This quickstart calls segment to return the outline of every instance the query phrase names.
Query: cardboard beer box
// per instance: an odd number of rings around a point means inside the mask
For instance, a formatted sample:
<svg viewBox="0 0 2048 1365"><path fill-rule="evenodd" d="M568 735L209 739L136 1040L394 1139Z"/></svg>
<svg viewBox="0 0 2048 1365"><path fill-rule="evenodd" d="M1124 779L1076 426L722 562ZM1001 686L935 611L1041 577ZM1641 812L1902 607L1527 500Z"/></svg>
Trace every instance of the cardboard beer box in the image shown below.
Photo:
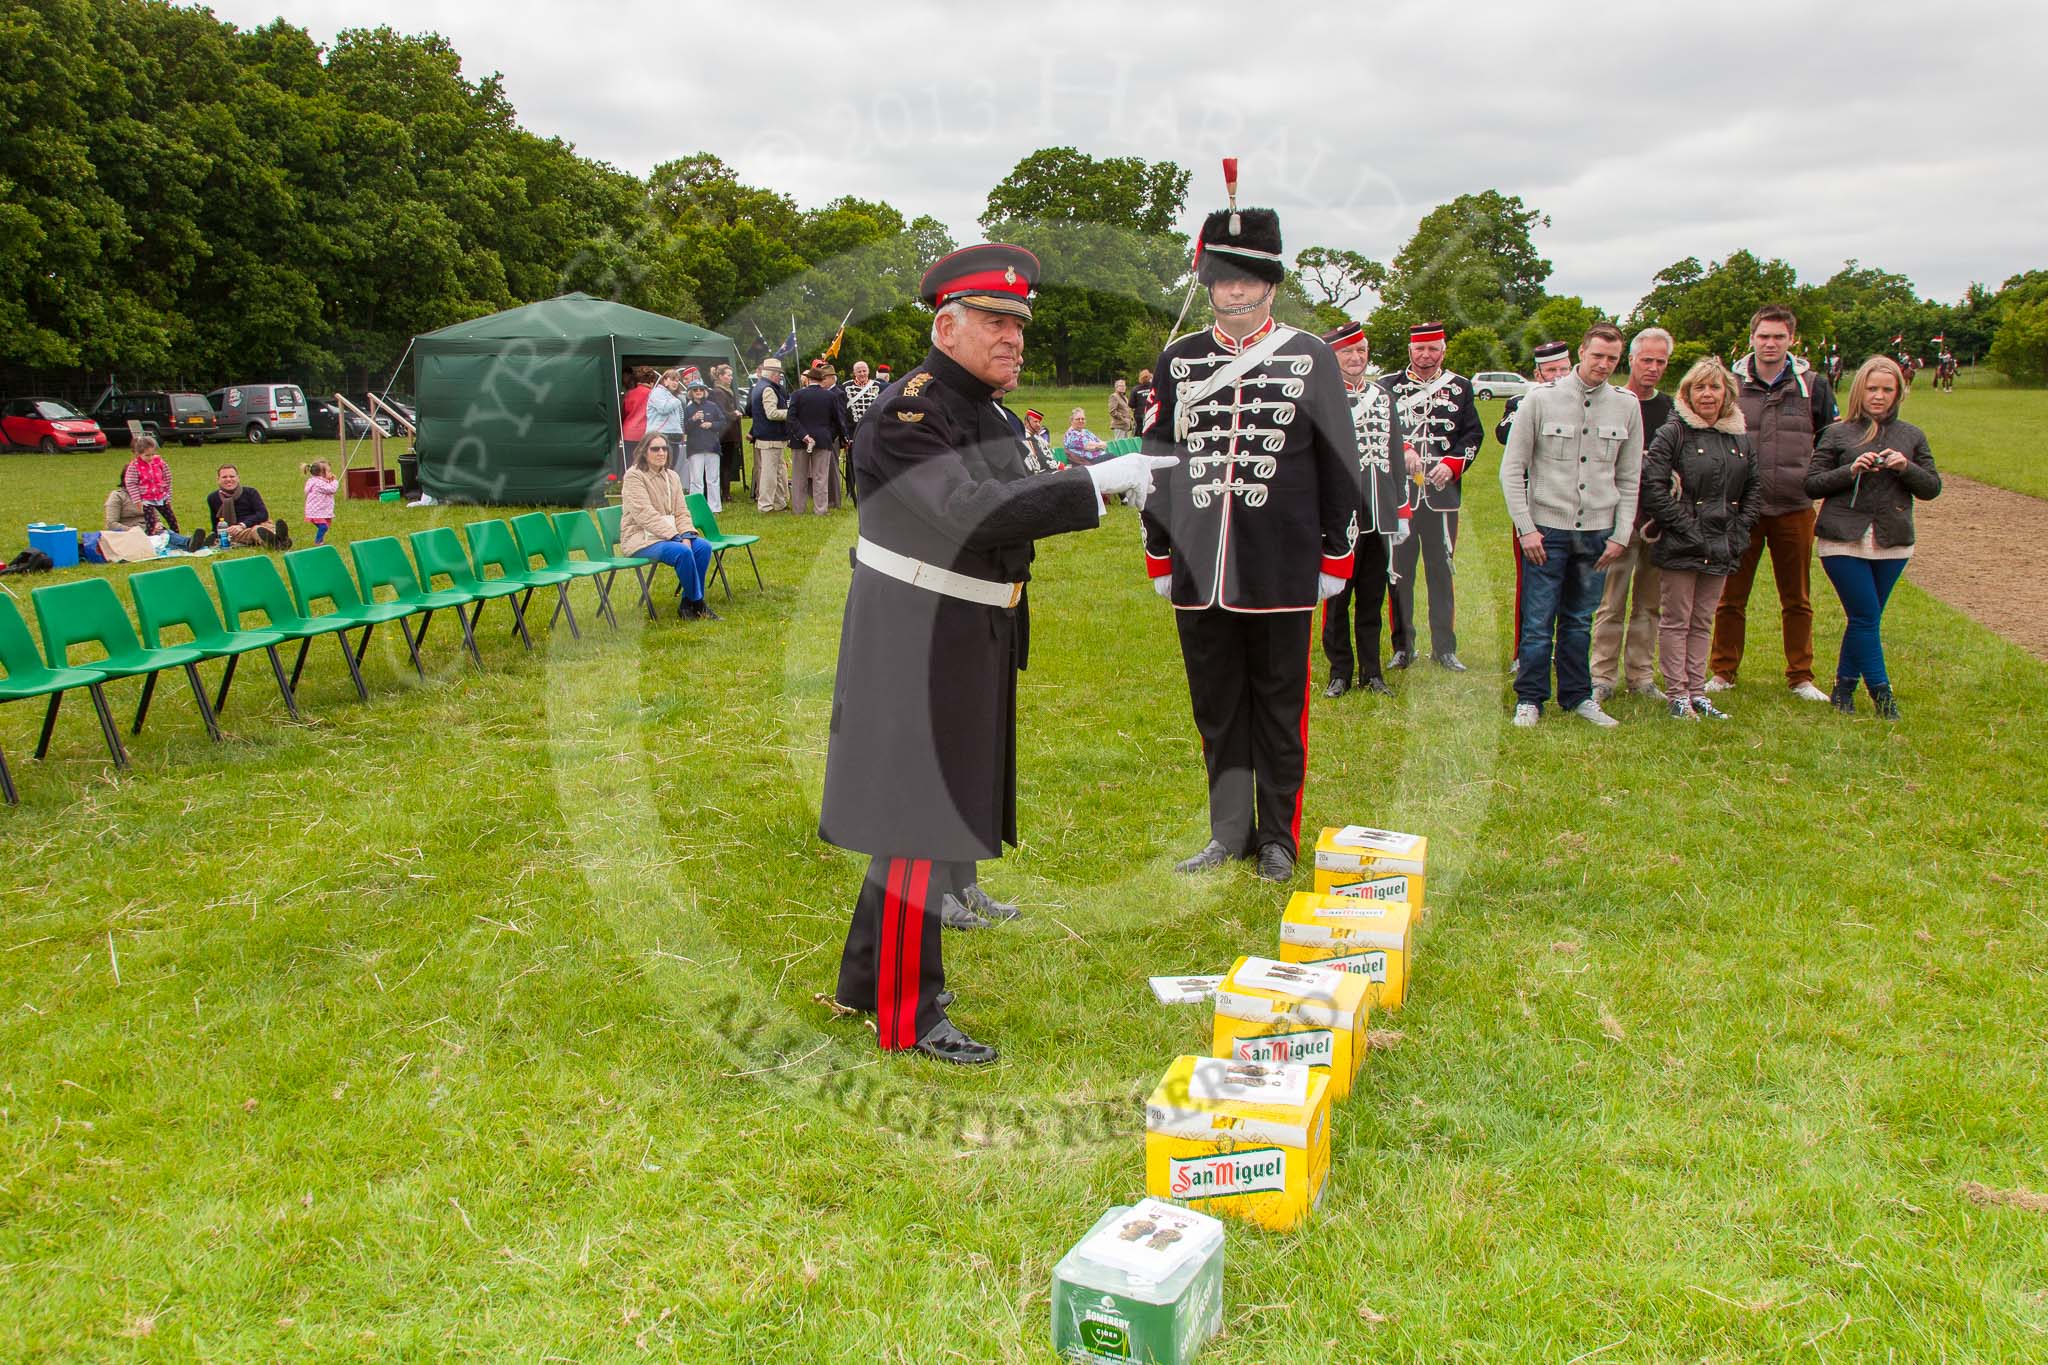
<svg viewBox="0 0 2048 1365"><path fill-rule="evenodd" d="M1323 1195L1330 1163L1330 1090L1328 1078L1308 1067L1182 1056L1176 1060L1148 1098L1145 1139L1147 1190L1153 1196L1183 1202L1203 1212L1245 1220L1276 1231L1287 1231L1301 1223Z"/></svg>
<svg viewBox="0 0 2048 1365"><path fill-rule="evenodd" d="M1280 960L1287 963L1310 964L1361 975L1373 985L1372 1004L1379 1009L1397 1009L1404 1002L1410 973L1413 913L1407 902L1325 896L1300 891L1291 896L1280 925Z"/></svg>
<svg viewBox="0 0 2048 1365"><path fill-rule="evenodd" d="M1428 840L1423 836L1404 834L1363 826L1324 827L1316 842L1314 888L1317 894L1404 901L1411 906L1418 921L1425 913L1424 888Z"/></svg>
<svg viewBox="0 0 2048 1365"><path fill-rule="evenodd" d="M1111 1208L1055 1266L1051 1306L1054 1349L1064 1360L1088 1362L1139 1361L1165 1365L1186 1365L1222 1326L1224 1227L1216 1218L1156 1199L1147 1199L1134 1206Z"/></svg>
<svg viewBox="0 0 2048 1365"><path fill-rule="evenodd" d="M1241 957L1217 990L1211 1046L1215 1056L1243 1061L1307 1064L1330 1079L1332 1102L1347 1099L1366 1052L1372 983L1363 976L1324 966L1312 966L1259 957Z"/></svg>

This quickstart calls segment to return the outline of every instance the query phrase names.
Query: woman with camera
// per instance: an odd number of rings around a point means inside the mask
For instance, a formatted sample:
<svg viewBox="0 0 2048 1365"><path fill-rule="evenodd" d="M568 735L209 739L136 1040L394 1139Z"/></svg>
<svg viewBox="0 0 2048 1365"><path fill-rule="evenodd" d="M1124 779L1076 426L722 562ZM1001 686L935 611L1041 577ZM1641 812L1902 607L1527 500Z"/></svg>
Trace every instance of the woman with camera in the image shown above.
<svg viewBox="0 0 2048 1365"><path fill-rule="evenodd" d="M1898 418L1908 380L1899 364L1887 356L1872 356L1855 372L1842 418L1828 427L1817 441L1804 486L1808 496L1823 499L1816 527L1816 551L1848 617L1830 702L1844 714L1853 714L1858 681L1867 687L1879 717L1899 719L1883 652L1881 619L1890 594L1914 550L1914 501L1938 497L1942 485L1924 432Z"/></svg>
<svg viewBox="0 0 2048 1365"><path fill-rule="evenodd" d="M1644 529L1651 561L1660 571L1660 649L1670 716L1675 719L1730 718L1707 698L1705 683L1714 618L1726 579L1738 568L1760 513L1762 492L1753 440L1746 432L1734 377L1717 357L1708 357L1692 365L1679 385L1673 418L1652 437L1644 462L1639 500L1651 519Z"/></svg>

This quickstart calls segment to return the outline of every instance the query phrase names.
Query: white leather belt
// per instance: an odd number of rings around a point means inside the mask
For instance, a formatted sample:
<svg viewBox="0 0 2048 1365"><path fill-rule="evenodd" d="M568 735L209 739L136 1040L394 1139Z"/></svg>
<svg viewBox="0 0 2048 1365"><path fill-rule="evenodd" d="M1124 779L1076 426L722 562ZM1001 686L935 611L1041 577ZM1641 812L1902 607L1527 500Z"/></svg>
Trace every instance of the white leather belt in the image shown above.
<svg viewBox="0 0 2048 1365"><path fill-rule="evenodd" d="M862 537L857 540L856 555L858 562L891 578L940 594L989 606L1012 608L1020 601L1025 584L985 580L954 572L887 549Z"/></svg>

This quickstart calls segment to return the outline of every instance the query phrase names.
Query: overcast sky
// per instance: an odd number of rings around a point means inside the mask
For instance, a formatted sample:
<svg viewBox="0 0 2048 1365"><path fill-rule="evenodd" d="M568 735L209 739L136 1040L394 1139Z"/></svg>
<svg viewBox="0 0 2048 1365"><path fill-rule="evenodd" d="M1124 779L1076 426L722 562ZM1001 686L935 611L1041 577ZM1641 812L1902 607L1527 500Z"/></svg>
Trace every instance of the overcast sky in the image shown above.
<svg viewBox="0 0 2048 1365"><path fill-rule="evenodd" d="M1744 247L1791 260L1805 281L1826 278L1847 258L1905 273L1937 300L2048 262L2048 159L2042 155L2048 6L2016 0L1727 4L1510 5L1483 1L1330 5L1042 0L1010 5L920 3L809 7L596 4L565 0L220 0L214 12L247 28L281 15L327 43L343 27L383 25L447 35L473 78L500 71L524 126L634 173L699 149L717 153L747 182L783 189L807 208L850 193L938 216L969 242L989 189L1034 148L1068 144L1094 155L1171 159L1193 170L1188 227L1222 200L1220 156L1240 157L1243 201L1278 208L1289 252L1318 243L1391 258L1428 208L1461 192L1498 187L1550 216L1534 240L1555 269L1547 287L1625 313L1659 268L1692 254L1709 261Z"/></svg>

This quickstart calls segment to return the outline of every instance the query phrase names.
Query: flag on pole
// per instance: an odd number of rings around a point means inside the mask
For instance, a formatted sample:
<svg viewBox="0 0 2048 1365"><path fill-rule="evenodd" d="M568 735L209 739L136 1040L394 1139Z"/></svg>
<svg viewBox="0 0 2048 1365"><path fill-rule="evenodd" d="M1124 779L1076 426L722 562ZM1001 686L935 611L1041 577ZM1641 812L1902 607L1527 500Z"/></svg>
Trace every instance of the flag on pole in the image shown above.
<svg viewBox="0 0 2048 1365"><path fill-rule="evenodd" d="M790 329L782 344L773 352L777 357L788 356L794 356L798 349L798 339L795 319L793 314Z"/></svg>
<svg viewBox="0 0 2048 1365"><path fill-rule="evenodd" d="M841 323L833 338L823 353L822 359L830 360L836 358L842 343L845 329L850 319L852 309L850 308Z"/></svg>

